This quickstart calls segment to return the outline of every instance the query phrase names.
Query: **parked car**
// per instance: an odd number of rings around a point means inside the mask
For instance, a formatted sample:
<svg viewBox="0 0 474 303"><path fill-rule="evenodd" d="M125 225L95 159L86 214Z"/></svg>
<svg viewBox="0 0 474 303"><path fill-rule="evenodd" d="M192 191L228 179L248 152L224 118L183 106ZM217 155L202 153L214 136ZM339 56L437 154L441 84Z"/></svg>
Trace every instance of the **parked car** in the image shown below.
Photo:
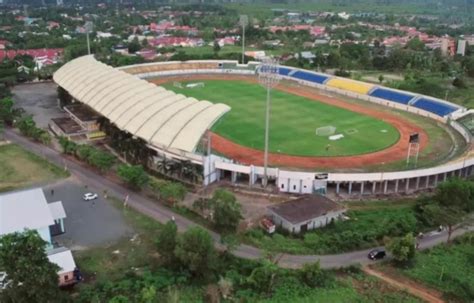
<svg viewBox="0 0 474 303"><path fill-rule="evenodd" d="M384 249L375 249L371 251L370 251L368 255L368 258L372 260L376 260L383 259L386 255L386 253Z"/></svg>
<svg viewBox="0 0 474 303"><path fill-rule="evenodd" d="M83 199L84 201L88 201L97 199L98 197L99 196L95 193L86 193L85 195L84 193Z"/></svg>

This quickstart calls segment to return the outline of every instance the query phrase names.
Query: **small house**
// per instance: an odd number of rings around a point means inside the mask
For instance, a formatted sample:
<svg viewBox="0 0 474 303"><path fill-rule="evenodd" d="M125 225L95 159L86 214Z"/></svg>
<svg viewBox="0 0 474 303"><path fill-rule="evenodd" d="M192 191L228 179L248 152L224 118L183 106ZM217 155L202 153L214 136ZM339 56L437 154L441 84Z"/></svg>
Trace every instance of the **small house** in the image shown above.
<svg viewBox="0 0 474 303"><path fill-rule="evenodd" d="M342 216L346 210L342 205L322 195L315 194L313 195L306 195L302 197L275 205L268 208L269 214L276 226L284 229L292 233L296 234L325 226L332 221L337 220L342 217Z"/></svg>

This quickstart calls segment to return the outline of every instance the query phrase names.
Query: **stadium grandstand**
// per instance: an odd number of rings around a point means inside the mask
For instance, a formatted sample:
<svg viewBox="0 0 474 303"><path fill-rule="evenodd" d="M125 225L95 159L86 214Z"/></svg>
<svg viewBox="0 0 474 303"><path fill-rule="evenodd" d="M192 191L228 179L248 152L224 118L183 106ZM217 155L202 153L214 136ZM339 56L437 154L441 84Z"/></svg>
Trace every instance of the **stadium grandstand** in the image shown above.
<svg viewBox="0 0 474 303"><path fill-rule="evenodd" d="M436 101L436 100L424 97L422 97L418 99L411 105L413 106L433 113L439 116L443 117L450 114L459 109L459 107Z"/></svg>
<svg viewBox="0 0 474 303"><path fill-rule="evenodd" d="M293 78L305 81L321 84L322 84L330 77L320 74L318 74L310 72L302 71L299 70L292 74L292 76Z"/></svg>
<svg viewBox="0 0 474 303"><path fill-rule="evenodd" d="M68 92L76 100L86 105L124 130L144 140L153 146L166 150L176 150L186 152L194 152L200 139L207 129L224 114L231 109L228 105L220 104L213 104L207 101L199 101L193 98L188 98L149 83L123 71L108 66L98 61L92 56L84 56L69 62L58 70L54 75L54 81Z"/></svg>
<svg viewBox="0 0 474 303"><path fill-rule="evenodd" d="M407 104L413 99L417 96L407 93L380 87L377 87L369 93L370 96L399 103L402 104Z"/></svg>
<svg viewBox="0 0 474 303"><path fill-rule="evenodd" d="M325 85L336 88L365 95L369 93L370 90L374 88L374 85L362 82L347 79L339 78L334 78L327 81Z"/></svg>

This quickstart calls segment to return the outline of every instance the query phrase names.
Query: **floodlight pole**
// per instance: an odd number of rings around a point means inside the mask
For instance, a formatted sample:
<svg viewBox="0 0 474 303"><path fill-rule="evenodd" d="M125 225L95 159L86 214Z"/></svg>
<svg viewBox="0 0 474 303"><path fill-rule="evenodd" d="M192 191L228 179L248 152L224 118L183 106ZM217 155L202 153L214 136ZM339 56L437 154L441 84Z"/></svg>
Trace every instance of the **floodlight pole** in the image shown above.
<svg viewBox="0 0 474 303"><path fill-rule="evenodd" d="M266 187L268 183L268 160L269 138L270 123L271 107L271 89L276 86L279 82L278 65L277 61L271 58L265 58L260 65L258 75L260 84L267 89L266 103L265 124L265 131L264 154L264 171L263 186Z"/></svg>
<svg viewBox="0 0 474 303"><path fill-rule="evenodd" d="M87 45L88 55L92 54L91 53L90 44L89 35L89 31L86 32Z"/></svg>
<svg viewBox="0 0 474 303"><path fill-rule="evenodd" d="M248 23L248 16L246 15L240 15L240 19L239 22L242 27L242 62L240 63L244 64L245 62L245 28Z"/></svg>

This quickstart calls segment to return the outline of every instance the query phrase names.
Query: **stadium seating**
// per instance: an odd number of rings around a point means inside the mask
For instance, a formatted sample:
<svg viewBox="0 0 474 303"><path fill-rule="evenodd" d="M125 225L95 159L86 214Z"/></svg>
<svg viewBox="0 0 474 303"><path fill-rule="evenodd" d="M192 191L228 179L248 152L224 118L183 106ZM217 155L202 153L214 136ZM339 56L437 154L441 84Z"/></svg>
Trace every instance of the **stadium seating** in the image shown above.
<svg viewBox="0 0 474 303"><path fill-rule="evenodd" d="M444 103L438 102L432 99L431 99L423 97L417 100L416 100L412 106L431 112L442 117L443 117L457 110L459 108Z"/></svg>
<svg viewBox="0 0 474 303"><path fill-rule="evenodd" d="M326 76L314 73L304 71L300 71L298 70L291 76L294 78L306 81L311 82L322 84L328 79L328 76Z"/></svg>
<svg viewBox="0 0 474 303"><path fill-rule="evenodd" d="M288 76L288 75L292 70L292 69L280 66L278 69L278 73L282 76Z"/></svg>
<svg viewBox="0 0 474 303"><path fill-rule="evenodd" d="M368 93L374 86L374 85L347 79L337 78L333 78L326 83L326 85L344 90L350 91L353 92L360 94L368 94Z"/></svg>
<svg viewBox="0 0 474 303"><path fill-rule="evenodd" d="M370 96L379 98L399 103L403 104L407 104L416 96L414 95L400 92L393 90L382 88L376 88L369 94Z"/></svg>

